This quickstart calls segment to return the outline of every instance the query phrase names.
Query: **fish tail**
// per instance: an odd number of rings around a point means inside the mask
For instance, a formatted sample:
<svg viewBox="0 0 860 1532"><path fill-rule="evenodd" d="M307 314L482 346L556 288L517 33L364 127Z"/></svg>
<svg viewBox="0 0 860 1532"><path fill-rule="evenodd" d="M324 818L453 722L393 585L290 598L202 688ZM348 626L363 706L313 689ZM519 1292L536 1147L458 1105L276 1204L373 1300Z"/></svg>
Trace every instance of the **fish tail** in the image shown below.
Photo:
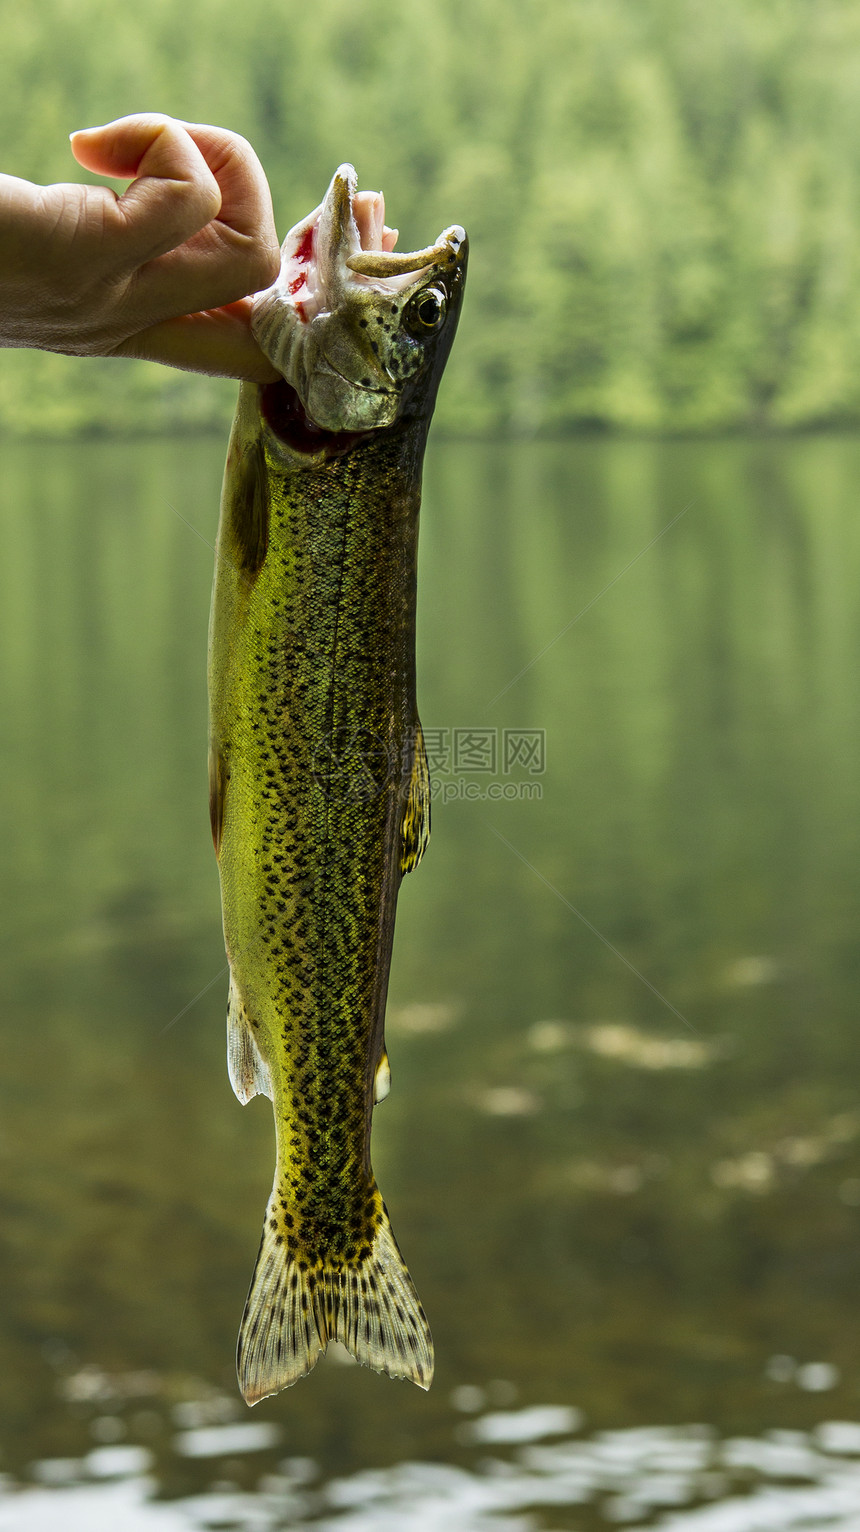
<svg viewBox="0 0 860 1532"><path fill-rule="evenodd" d="M277 1215L274 1191L267 1212L260 1250L241 1325L237 1353L237 1369L240 1388L249 1406L291 1385L310 1372L333 1338L341 1342L359 1363L395 1378L407 1378L425 1390L430 1387L434 1366L433 1342L424 1312L396 1242L384 1205L372 1245L363 1260L334 1263L310 1260L289 1251Z"/></svg>

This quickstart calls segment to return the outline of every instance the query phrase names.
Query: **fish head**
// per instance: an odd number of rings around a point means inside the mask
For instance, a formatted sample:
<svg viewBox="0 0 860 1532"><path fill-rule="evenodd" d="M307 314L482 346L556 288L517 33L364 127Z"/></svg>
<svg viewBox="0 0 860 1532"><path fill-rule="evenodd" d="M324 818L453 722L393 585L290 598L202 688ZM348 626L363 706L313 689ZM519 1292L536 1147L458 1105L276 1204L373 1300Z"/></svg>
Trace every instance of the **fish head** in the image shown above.
<svg viewBox="0 0 860 1532"><path fill-rule="evenodd" d="M351 165L340 166L321 205L291 230L283 243L281 272L274 285L254 298L251 328L259 344L296 396L311 432L356 433L388 427L408 415L429 417L459 317L468 253L466 234L458 225L446 228L432 247L406 254L395 252L396 231L386 228L382 194L358 193L356 173Z"/></svg>

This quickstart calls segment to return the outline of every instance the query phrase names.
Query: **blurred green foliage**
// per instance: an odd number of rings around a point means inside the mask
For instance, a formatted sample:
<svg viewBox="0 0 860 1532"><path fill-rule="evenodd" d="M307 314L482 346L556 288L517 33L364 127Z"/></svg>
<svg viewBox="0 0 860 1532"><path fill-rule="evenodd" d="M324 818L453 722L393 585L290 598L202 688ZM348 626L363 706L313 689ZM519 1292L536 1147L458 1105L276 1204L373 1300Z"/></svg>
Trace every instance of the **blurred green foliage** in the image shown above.
<svg viewBox="0 0 860 1532"><path fill-rule="evenodd" d="M463 329L440 401L440 421L450 432L526 434L595 425L638 430L708 430L856 422L860 413L860 369L854 364L860 327L860 11L847 0L633 0L437 0L433 6L392 6L379 0L245 0L148 0L132 8L105 0L44 0L40 7L8 10L0 59L0 109L6 170L40 181L80 178L65 144L69 130L143 108L233 126L252 140L270 176L281 233L318 201L337 163L351 159L364 185L384 187L404 245L423 244L450 220L465 223L473 241L473 267ZM53 433L208 425L227 420L232 385L171 375L149 364L76 361L5 353L0 368L0 428Z"/></svg>

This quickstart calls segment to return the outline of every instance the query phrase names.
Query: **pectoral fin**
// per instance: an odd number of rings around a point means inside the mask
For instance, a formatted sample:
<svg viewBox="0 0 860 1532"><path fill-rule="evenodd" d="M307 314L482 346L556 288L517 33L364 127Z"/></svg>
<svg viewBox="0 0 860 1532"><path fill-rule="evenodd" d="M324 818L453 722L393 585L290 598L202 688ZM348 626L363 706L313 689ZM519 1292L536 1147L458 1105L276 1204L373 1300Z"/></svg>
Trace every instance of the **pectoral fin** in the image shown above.
<svg viewBox="0 0 860 1532"><path fill-rule="evenodd" d="M241 1103L245 1104L258 1094L273 1098L271 1078L269 1069L259 1050L252 1025L231 974L229 990L227 1023L228 1041L228 1067L230 1080L235 1094Z"/></svg>
<svg viewBox="0 0 860 1532"><path fill-rule="evenodd" d="M414 751L401 829L401 850L400 869L403 876L417 867L425 851L430 836L430 780L425 745L420 723L416 722Z"/></svg>
<svg viewBox="0 0 860 1532"><path fill-rule="evenodd" d="M262 446L255 442L245 450L238 465L231 505L231 523L238 565L242 573L251 580L255 579L266 558L269 533L269 494L264 452Z"/></svg>
<svg viewBox="0 0 860 1532"><path fill-rule="evenodd" d="M214 745L210 744L209 753L209 801L211 830L216 857L220 856L220 847L222 834L227 773L223 757L220 752Z"/></svg>

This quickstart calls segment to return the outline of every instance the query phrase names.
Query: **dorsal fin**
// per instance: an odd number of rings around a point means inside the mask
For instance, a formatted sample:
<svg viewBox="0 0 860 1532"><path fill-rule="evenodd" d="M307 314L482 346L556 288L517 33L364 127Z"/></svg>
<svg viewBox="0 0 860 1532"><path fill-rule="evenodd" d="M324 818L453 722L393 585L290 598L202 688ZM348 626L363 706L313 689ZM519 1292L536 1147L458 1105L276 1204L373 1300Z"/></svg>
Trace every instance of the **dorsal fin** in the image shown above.
<svg viewBox="0 0 860 1532"><path fill-rule="evenodd" d="M417 867L426 849L430 834L430 780L425 745L420 722L416 721L414 737L414 748L401 828L401 847L400 870L403 876Z"/></svg>
<svg viewBox="0 0 860 1532"><path fill-rule="evenodd" d="M237 562L242 573L254 579L262 566L268 549L269 521L269 501L268 484L263 445L256 441L243 452L237 471L237 477L231 504L231 525L236 548Z"/></svg>

